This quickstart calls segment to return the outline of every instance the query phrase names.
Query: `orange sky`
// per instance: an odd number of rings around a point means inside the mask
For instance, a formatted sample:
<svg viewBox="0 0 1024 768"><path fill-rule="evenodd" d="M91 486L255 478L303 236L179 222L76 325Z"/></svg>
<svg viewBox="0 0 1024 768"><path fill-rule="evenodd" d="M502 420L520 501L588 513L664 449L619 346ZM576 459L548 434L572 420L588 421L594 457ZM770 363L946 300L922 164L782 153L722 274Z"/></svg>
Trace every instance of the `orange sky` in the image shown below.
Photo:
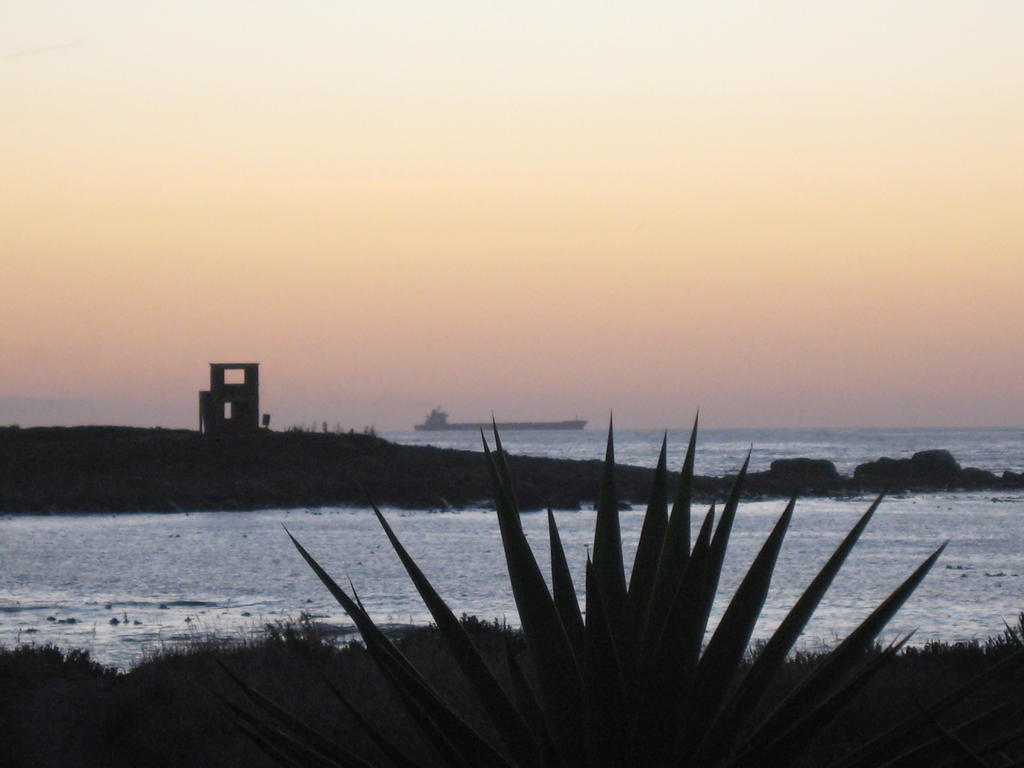
<svg viewBox="0 0 1024 768"><path fill-rule="evenodd" d="M731 0L690 9L668 2L511 4L381 2L368 9L318 3L65 3L12 1L0 29L0 154L5 182L0 186L0 423L124 423L190 426L209 361L260 361L265 405L277 426L313 421L405 429L439 403L457 419L586 417L598 424L613 407L622 426L680 426L700 407L709 426L1024 425L1024 45L1024 6L1016 2L776 3Z"/></svg>

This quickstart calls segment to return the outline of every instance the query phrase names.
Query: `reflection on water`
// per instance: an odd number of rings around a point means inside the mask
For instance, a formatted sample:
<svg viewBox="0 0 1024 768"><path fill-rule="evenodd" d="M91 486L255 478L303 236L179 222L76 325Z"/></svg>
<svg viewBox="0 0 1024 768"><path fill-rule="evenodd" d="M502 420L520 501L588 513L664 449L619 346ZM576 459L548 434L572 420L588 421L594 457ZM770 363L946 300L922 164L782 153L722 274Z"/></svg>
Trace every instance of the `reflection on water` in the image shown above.
<svg viewBox="0 0 1024 768"><path fill-rule="evenodd" d="M12 516L0 518L0 643L49 642L91 649L100 660L127 666L145 650L211 632L227 634L255 632L264 624L305 614L348 627L347 619L289 544L280 524L284 523L338 579L351 578L374 618L389 623L424 623L429 618L372 515L365 510L324 509L176 514ZM830 642L850 629L944 539L952 542L935 569L890 627L891 632L919 629L914 641L983 638L997 633L1024 608L1024 496L972 493L904 497L886 500L803 639L805 647ZM386 510L395 530L456 613L516 621L494 515L484 510L443 513ZM763 637L781 618L870 500L808 500L799 503L758 632ZM775 501L741 505L721 589L729 595L784 505ZM577 584L582 585L585 550L592 538L594 513L586 511L559 513L558 520ZM545 516L524 515L524 524L543 567L547 567ZM642 522L641 510L622 512L623 539L630 563Z"/></svg>

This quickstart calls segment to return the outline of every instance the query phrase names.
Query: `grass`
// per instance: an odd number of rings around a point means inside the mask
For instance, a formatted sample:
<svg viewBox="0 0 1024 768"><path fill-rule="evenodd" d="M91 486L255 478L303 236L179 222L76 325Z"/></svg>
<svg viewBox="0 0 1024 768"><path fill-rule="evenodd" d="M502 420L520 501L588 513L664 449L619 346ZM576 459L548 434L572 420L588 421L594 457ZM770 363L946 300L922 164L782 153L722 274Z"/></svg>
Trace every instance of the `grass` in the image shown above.
<svg viewBox="0 0 1024 768"><path fill-rule="evenodd" d="M225 719L223 708L210 691L242 702L218 665L222 661L250 682L371 761L381 757L325 685L324 677L349 692L369 718L391 733L411 727L400 703L360 644L336 646L311 623L277 626L275 633L256 638L202 639L152 655L128 672L120 673L95 663L85 652L28 646L0 651L0 766L62 765L165 768L276 765ZM952 644L934 643L904 649L872 683L842 720L822 733L800 764L815 767L861 743L920 701L932 700L1020 648L1020 640L1003 635L984 642ZM436 629L420 627L396 643L468 719L480 708L471 689L467 687ZM507 642L522 651L526 638L499 625L465 618L466 631L491 665L503 671ZM772 698L786 695L822 659L823 653L794 653L780 672ZM1019 699L1019 682L1008 678L966 702L963 716L979 713L1000 702ZM402 746L429 766L429 748L413 739ZM76 751L62 762L49 747L63 745ZM39 707L46 700L51 706L43 713ZM49 695L56 690L64 692L58 699Z"/></svg>

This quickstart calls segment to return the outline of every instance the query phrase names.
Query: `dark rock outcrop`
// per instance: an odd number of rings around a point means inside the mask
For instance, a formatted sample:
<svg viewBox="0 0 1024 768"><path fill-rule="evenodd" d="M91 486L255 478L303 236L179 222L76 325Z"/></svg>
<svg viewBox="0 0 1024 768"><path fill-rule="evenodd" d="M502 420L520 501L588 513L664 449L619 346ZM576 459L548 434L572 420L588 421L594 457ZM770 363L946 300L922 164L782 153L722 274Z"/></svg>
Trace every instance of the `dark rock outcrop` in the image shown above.
<svg viewBox="0 0 1024 768"><path fill-rule="evenodd" d="M929 450L916 453L909 459L893 459L885 457L859 466L854 471L853 482L861 487L876 490L888 488L895 491L912 490L975 490L1019 487L1023 478L1015 472L1004 472L1001 478L992 472L972 467L962 468L948 450Z"/></svg>
<svg viewBox="0 0 1024 768"><path fill-rule="evenodd" d="M992 488L997 484L999 480L998 476L991 472L977 468L971 467L967 467L962 470L959 476L959 486L966 489L981 489Z"/></svg>
<svg viewBox="0 0 1024 768"><path fill-rule="evenodd" d="M941 488L955 487L960 477L962 470L950 452L945 450L928 450L915 453L910 459L894 459L886 457L857 466L854 473L854 480L867 487L878 488L888 487L892 489Z"/></svg>
<svg viewBox="0 0 1024 768"><path fill-rule="evenodd" d="M769 472L771 476L781 482L790 482L794 487L807 488L829 488L834 486L842 480L833 462L823 459L800 458L772 460Z"/></svg>
<svg viewBox="0 0 1024 768"><path fill-rule="evenodd" d="M939 482L947 479L956 477L960 470L960 465L948 450L937 449L921 451L913 454L909 462L912 471L916 477Z"/></svg>
<svg viewBox="0 0 1024 768"><path fill-rule="evenodd" d="M748 473L744 488L749 497L776 497L797 494L829 495L843 491L844 480L832 462L824 459L798 458L773 460L768 471ZM731 485L734 476L718 479ZM722 492L727 492L728 486L723 483Z"/></svg>

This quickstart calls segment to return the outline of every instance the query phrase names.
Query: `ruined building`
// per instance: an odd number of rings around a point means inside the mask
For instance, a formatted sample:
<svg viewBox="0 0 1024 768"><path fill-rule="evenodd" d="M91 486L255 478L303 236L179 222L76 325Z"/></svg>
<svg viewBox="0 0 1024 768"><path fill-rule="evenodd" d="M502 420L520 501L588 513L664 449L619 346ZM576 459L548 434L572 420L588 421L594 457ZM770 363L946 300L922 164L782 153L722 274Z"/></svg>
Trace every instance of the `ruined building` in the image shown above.
<svg viewBox="0 0 1024 768"><path fill-rule="evenodd" d="M256 432L260 427L259 392L259 363L210 363L210 389L199 393L199 424L200 432L211 435ZM264 416L264 424L269 420Z"/></svg>

